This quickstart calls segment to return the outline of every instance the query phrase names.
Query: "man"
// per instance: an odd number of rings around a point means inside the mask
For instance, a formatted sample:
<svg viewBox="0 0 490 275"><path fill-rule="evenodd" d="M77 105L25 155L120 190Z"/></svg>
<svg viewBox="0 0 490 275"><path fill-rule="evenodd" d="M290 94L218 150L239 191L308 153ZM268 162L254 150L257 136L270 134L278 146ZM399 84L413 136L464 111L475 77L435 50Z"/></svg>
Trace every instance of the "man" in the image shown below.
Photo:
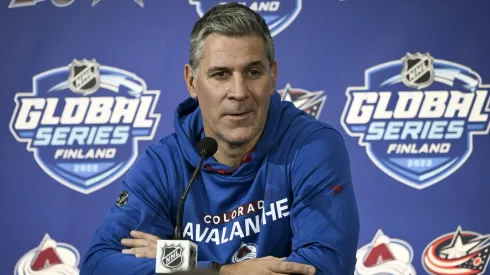
<svg viewBox="0 0 490 275"><path fill-rule="evenodd" d="M358 212L351 180L348 155L342 137L336 130L298 109L291 102L282 102L276 90L277 66L274 55L274 44L265 21L255 12L240 4L224 4L213 8L196 23L191 36L190 62L186 65L184 74L190 97L179 105L175 114L175 132L148 147L128 172L121 185L126 199L114 205L96 232L84 259L80 274L154 274L157 239L171 238L173 232L179 201L200 158L195 145L204 137L212 137L218 142L218 150L214 156L206 160L188 195L183 220L183 236L198 245L198 268L211 268L223 274L353 274L359 229Z"/></svg>

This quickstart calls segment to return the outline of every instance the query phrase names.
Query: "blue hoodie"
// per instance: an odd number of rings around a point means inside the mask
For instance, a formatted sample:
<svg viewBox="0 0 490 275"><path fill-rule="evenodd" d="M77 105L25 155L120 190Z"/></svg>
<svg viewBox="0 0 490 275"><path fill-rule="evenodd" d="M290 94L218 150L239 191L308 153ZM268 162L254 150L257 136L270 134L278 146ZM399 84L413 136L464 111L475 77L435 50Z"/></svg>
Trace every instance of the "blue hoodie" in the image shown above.
<svg viewBox="0 0 490 275"><path fill-rule="evenodd" d="M227 264L264 256L287 257L287 261L303 263L315 266L318 274L344 275L354 273L359 230L359 216L351 179L349 159L343 139L336 130L295 107L291 102L282 102L277 91L271 98L267 122L262 136L247 160L237 169L228 173L222 173L232 168L217 162L213 157L206 160L190 191L186 201L183 222L184 237L198 244L198 266L205 267L212 261ZM131 238L129 232L137 230L156 235L163 239L171 238L173 231L180 199L200 158L196 150L197 143L204 135L201 112L197 101L190 98L178 105L174 118L175 132L150 145L138 158L122 181L122 191L128 191L128 202L121 206L113 205L95 233L81 267L81 275L116 274L155 274L155 259L138 258L120 252L125 248L120 241L124 238Z"/></svg>

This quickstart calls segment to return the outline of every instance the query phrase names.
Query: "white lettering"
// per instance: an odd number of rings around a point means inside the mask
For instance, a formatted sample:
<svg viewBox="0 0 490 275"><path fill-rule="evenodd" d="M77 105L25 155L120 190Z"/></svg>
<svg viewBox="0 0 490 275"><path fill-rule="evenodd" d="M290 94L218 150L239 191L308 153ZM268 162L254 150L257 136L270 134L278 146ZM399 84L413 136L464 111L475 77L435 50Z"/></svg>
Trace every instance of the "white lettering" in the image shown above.
<svg viewBox="0 0 490 275"><path fill-rule="evenodd" d="M350 94L353 96L349 111L347 115L346 122L349 124L364 124L370 121L372 114L374 110L374 106L370 105L364 105L363 101L370 104L376 103L378 96L378 94L374 92L354 92Z"/></svg>
<svg viewBox="0 0 490 275"><path fill-rule="evenodd" d="M143 96L139 98L113 97L69 97L62 99L64 102L57 98L21 98L18 103L19 109L17 118L14 125L16 130L31 130L43 125L56 125L93 124L133 124L132 126L136 128L149 128L153 126L153 121L149 116L154 99L152 96Z"/></svg>
<svg viewBox="0 0 490 275"><path fill-rule="evenodd" d="M197 223L196 224L189 222L186 225L183 233L184 237L187 236L192 240L198 242L214 243L218 245L231 241L235 238L239 238L242 239L251 235L259 233L261 230L261 225L265 225L268 218L271 223L289 216L287 198L283 198L283 199L270 203L270 210L267 212L263 211L245 219L234 221L232 224L228 223L224 223L213 228L210 228ZM204 215L204 223L210 224L218 216ZM240 210L239 206L236 210L237 214L236 215L240 214ZM263 208L263 200L258 206Z"/></svg>

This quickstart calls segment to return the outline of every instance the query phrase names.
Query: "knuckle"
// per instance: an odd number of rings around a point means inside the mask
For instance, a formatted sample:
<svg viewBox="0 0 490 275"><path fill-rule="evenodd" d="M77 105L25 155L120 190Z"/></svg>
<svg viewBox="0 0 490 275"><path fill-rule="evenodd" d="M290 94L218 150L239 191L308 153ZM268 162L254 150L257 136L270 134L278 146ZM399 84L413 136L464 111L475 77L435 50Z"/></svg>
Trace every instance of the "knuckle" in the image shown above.
<svg viewBox="0 0 490 275"><path fill-rule="evenodd" d="M292 264L288 262L285 262L281 263L281 269L285 271L290 271L292 268Z"/></svg>
<svg viewBox="0 0 490 275"><path fill-rule="evenodd" d="M309 274L309 272L310 266L304 265L303 264L302 268L301 268L304 273L305 274Z"/></svg>

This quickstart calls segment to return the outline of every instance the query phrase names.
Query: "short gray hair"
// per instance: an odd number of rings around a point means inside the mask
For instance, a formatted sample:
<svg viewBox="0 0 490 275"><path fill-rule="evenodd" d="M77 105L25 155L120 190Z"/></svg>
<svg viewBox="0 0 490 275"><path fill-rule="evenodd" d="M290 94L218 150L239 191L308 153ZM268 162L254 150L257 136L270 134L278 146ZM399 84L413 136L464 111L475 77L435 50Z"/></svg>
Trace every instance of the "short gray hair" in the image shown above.
<svg viewBox="0 0 490 275"><path fill-rule="evenodd" d="M238 37L250 35L258 35L263 39L265 47L265 52L271 68L275 60L275 55L274 42L271 36L270 31L264 19L257 13L244 5L236 3L228 3L215 6L202 16L200 20L196 22L192 31L190 41L190 49L189 64L192 66L194 77L197 73L197 69L199 65L199 61L202 57L203 53L203 47L205 38L212 33L215 33L231 37Z"/></svg>

